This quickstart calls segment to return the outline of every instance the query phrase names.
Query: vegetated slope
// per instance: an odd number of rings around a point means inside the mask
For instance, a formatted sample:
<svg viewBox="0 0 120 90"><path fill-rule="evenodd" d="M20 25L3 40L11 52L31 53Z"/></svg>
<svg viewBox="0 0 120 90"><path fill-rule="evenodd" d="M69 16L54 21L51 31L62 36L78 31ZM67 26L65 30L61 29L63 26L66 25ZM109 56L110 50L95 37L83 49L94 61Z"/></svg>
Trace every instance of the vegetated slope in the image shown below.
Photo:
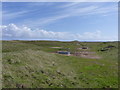
<svg viewBox="0 0 120 90"><path fill-rule="evenodd" d="M3 41L3 54L2 52L3 60L3 87L6 88L66 88L108 88L106 87L117 88L118 86L118 77L117 73L118 73L117 52L117 42L109 42L105 43L101 42L96 42L92 43L86 42L81 42L78 46L77 42L67 42L47 41ZM52 53L62 49L51 48L49 47L52 47L57 46L66 48L70 48L70 52L75 52L76 48L83 46L87 46L91 49L88 51L93 51L97 53L97 55L101 56L103 58L99 59L95 59L83 58L75 56L65 56L54 53ZM109 49L105 51L101 51L101 49L105 48L111 45L116 46L114 47Z"/></svg>

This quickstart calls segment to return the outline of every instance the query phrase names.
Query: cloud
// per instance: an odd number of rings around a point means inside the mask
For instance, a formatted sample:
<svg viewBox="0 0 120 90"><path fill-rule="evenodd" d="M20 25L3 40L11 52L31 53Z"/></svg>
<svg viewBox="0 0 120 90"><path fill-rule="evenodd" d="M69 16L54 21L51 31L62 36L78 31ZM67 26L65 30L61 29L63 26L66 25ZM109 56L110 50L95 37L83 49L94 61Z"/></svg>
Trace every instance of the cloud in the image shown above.
<svg viewBox="0 0 120 90"><path fill-rule="evenodd" d="M4 39L9 39L7 38L12 39L63 39L64 35L66 35L66 33L64 32L55 32L43 30L42 29L40 30L33 30L30 28L25 26L21 27L19 27L14 24L10 24L7 26L3 25L2 27L1 25L2 31L3 40Z"/></svg>
<svg viewBox="0 0 120 90"><path fill-rule="evenodd" d="M86 41L93 40L91 41L96 40L107 40L105 41L110 40L116 40L116 37L106 37L102 36L102 32L98 30L99 31L91 32L85 32L82 34L75 33L77 34L75 34L67 32L57 32L49 31L41 29L32 30L31 28L24 26L18 27L18 26L14 24L10 24L8 25L4 25L0 26L1 29L2 27L2 36L3 40L9 40L7 39L12 40L41 40L45 39L50 40L78 40L82 41L83 39L84 41L88 40Z"/></svg>
<svg viewBox="0 0 120 90"><path fill-rule="evenodd" d="M12 12L8 11L2 11L3 19L5 21L11 20L16 18L21 17L29 13L30 11L31 10L23 11L25 10L21 11Z"/></svg>
<svg viewBox="0 0 120 90"><path fill-rule="evenodd" d="M44 26L49 24L54 23L58 21L63 19L72 17L77 16L85 16L89 15L90 16L95 15L99 15L103 16L111 14L116 14L117 12L117 6L116 4L110 5L108 5L104 6L105 3L90 3L74 2L69 2L57 5L56 4L55 2L49 3L41 2L43 3L38 2L40 3L32 3L28 2L23 4L25 8L21 10L15 10L15 11L11 9L5 8L5 9L3 8L3 13L2 11L3 17L3 22L4 24L13 23L22 24L20 23L27 25L31 27L35 27ZM42 12L41 10L41 13L39 7L42 7L40 6L44 7L49 6L49 7L53 7L53 5L56 10L55 9L55 12L53 8L50 12L46 10L45 11L47 12ZM3 4L3 7L6 6L7 6L7 4ZM46 14L43 18L42 15L43 14L46 13ZM33 21L33 20L35 20L34 24ZM48 14L51 13L52 15ZM33 16L35 17L32 17ZM12 21L14 22L11 22Z"/></svg>
<svg viewBox="0 0 120 90"><path fill-rule="evenodd" d="M103 8L102 4L96 3L89 3L88 2L87 7L85 3L84 4L80 2L74 2L70 3L64 3L66 4L56 6L55 8L59 9L60 10L53 12L56 13L54 16L49 16L49 15L45 17L41 18L38 18L34 20L37 21L33 23L35 24L29 25L31 24L33 20L32 19L28 19L23 22L24 24L35 27L36 26L41 26L49 24L54 23L57 21L67 18L73 17L75 16L79 16L83 17L81 16L94 15L99 15L103 16L111 14L117 14L117 5L113 4L115 5L111 5L105 6Z"/></svg>

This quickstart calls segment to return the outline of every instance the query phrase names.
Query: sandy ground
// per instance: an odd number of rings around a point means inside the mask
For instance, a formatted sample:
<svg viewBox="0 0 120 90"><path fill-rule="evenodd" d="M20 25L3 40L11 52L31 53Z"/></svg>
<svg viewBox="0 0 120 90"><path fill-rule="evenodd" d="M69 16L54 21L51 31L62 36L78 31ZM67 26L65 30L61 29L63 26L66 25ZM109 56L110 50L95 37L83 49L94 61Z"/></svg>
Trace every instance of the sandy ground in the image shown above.
<svg viewBox="0 0 120 90"><path fill-rule="evenodd" d="M95 56L95 52L83 51L79 52L75 52L73 55L73 56L77 56L85 58L95 59L99 59L102 58L96 55Z"/></svg>

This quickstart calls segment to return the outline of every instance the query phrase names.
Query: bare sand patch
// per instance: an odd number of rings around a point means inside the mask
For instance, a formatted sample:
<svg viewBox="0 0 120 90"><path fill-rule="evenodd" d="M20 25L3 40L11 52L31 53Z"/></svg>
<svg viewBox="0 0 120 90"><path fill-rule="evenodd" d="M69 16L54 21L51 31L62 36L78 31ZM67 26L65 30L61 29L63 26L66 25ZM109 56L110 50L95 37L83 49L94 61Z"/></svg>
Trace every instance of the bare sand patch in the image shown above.
<svg viewBox="0 0 120 90"><path fill-rule="evenodd" d="M95 54L95 52L82 51L80 52L76 52L72 55L75 56L86 58L95 59L100 59L101 57Z"/></svg>

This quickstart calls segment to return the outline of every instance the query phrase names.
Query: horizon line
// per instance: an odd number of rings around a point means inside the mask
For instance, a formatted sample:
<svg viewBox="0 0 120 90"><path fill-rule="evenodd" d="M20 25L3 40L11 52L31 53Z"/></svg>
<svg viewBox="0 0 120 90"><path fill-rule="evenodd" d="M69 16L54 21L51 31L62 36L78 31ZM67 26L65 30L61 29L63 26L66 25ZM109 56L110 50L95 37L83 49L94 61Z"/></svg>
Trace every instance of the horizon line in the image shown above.
<svg viewBox="0 0 120 90"><path fill-rule="evenodd" d="M120 40L106 40L108 41L100 40L85 40L87 41L79 40L0 40L1 41L52 41L65 42L75 42L73 41L82 42L119 42Z"/></svg>

